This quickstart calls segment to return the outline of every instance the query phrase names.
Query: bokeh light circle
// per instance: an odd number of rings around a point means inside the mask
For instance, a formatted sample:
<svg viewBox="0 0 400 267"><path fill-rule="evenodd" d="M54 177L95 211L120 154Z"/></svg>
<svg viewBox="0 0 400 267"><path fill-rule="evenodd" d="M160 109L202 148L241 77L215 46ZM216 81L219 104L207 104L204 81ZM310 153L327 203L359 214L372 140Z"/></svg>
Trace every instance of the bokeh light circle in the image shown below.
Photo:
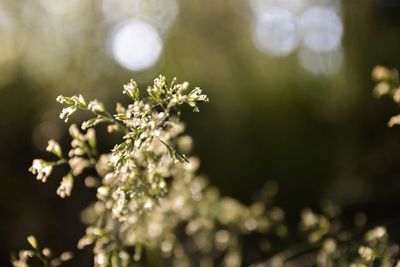
<svg viewBox="0 0 400 267"><path fill-rule="evenodd" d="M262 52L276 56L285 56L291 53L296 47L298 43L298 36L296 22L294 15L288 10L281 8L274 8L270 9L257 19L253 29L255 44Z"/></svg>
<svg viewBox="0 0 400 267"><path fill-rule="evenodd" d="M176 0L102 0L101 5L101 9L106 22L112 24L118 23L121 21L132 19L143 21L150 24L157 29L158 32L162 34L168 31L173 24L179 11L179 6Z"/></svg>
<svg viewBox="0 0 400 267"><path fill-rule="evenodd" d="M160 58L163 48L163 43L156 29L151 25L142 21L132 20L119 25L111 32L110 39L111 50L114 58L117 62L125 68L134 71L140 71L145 70L153 66Z"/></svg>
<svg viewBox="0 0 400 267"><path fill-rule="evenodd" d="M305 0L249 0L249 4L252 11L254 15L260 17L265 13L274 8L282 8L287 10L295 14L302 12L305 8L309 6L309 1Z"/></svg>
<svg viewBox="0 0 400 267"><path fill-rule="evenodd" d="M322 7L314 7L309 9L300 17L299 22L299 28L302 36L304 45L310 49L317 52L325 52L336 49L340 46L342 38L343 31L343 27L341 19L334 10L328 8Z"/></svg>
<svg viewBox="0 0 400 267"><path fill-rule="evenodd" d="M340 48L326 52L320 53L321 52L316 52L306 47L302 47L302 48L298 53L298 59L301 66L305 69L311 73L315 75L324 75L328 76L333 75L338 72L343 62L344 57L342 49Z"/></svg>

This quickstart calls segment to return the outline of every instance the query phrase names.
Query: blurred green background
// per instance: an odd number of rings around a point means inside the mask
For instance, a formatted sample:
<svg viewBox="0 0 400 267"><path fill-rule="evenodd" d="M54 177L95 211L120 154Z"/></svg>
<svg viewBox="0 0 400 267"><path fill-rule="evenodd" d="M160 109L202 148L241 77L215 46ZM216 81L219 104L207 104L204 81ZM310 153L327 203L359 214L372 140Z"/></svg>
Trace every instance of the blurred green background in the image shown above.
<svg viewBox="0 0 400 267"><path fill-rule="evenodd" d="M317 207L326 198L342 206L346 216L358 211L365 211L373 224L395 220L400 203L400 129L386 127L386 121L400 110L388 99L374 99L370 93L374 85L370 78L371 69L378 64L400 68L400 2L395 0L364 0L344 1L322 0L256 0L190 1L168 0L64 0L0 0L0 171L1 175L0 198L0 266L8 266L9 254L26 246L25 236L33 234L57 251L73 248L85 229L80 223L79 212L94 198L94 193L78 182L70 199L62 200L55 193L60 180L56 173L43 186L27 170L33 158L45 156L44 149L49 138L55 138L67 146L66 124L57 117L61 108L55 101L57 95L83 94L87 99L96 97L113 109L116 101L126 101L121 93L123 84L134 78L144 87L160 73L201 87L210 96L210 103L201 107L201 114L186 113L187 130L195 139L194 153L202 160L201 173L207 174L212 184L218 186L223 193L248 203L265 182L275 180L281 188L276 202L286 210L289 222L295 222L303 206ZM86 266L91 257L81 252L71 266ZM108 148L117 140L105 140L104 148Z"/></svg>

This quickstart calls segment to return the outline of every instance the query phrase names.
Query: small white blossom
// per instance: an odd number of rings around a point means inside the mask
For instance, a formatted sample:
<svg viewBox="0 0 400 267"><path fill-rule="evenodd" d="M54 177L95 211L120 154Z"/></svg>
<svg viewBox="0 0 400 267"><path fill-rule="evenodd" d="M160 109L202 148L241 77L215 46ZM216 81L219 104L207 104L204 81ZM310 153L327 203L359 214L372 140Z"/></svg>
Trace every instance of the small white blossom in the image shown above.
<svg viewBox="0 0 400 267"><path fill-rule="evenodd" d="M73 185L73 177L71 173L70 173L63 177L63 178L57 190L57 194L62 198L64 198L71 195L71 193Z"/></svg>
<svg viewBox="0 0 400 267"><path fill-rule="evenodd" d="M89 110L96 113L99 112L104 112L105 110L104 105L102 103L95 99L95 100L89 102L88 107Z"/></svg>
<svg viewBox="0 0 400 267"><path fill-rule="evenodd" d="M123 93L127 95L133 100L138 100L139 98L139 91L137 85L137 83L133 80L131 79L129 83L124 85L124 88Z"/></svg>
<svg viewBox="0 0 400 267"><path fill-rule="evenodd" d="M76 124L72 124L69 128L69 134L70 134L72 138L77 139L80 137L80 133L78 128Z"/></svg>
<svg viewBox="0 0 400 267"><path fill-rule="evenodd" d="M62 156L62 151L60 145L54 140L52 139L48 141L48 146L46 147L46 151L50 152L54 154L58 157L61 158Z"/></svg>
<svg viewBox="0 0 400 267"><path fill-rule="evenodd" d="M367 232L365 236L365 240L368 242L374 242L379 240L385 237L386 235L386 230L384 227L380 226L377 227Z"/></svg>
<svg viewBox="0 0 400 267"><path fill-rule="evenodd" d="M50 163L40 159L34 159L32 165L29 169L29 171L36 175L37 180L39 180L43 182L46 182L48 177L49 177L53 169L53 167Z"/></svg>
<svg viewBox="0 0 400 267"><path fill-rule="evenodd" d="M365 246L361 246L360 248L359 246L358 252L362 258L366 260L367 261L373 261L375 258L376 257L374 251L370 248Z"/></svg>
<svg viewBox="0 0 400 267"><path fill-rule="evenodd" d="M70 251L65 251L67 252L63 252L60 256L60 259L65 262L66 261L67 261L73 258L73 253Z"/></svg>
<svg viewBox="0 0 400 267"><path fill-rule="evenodd" d="M81 157L72 157L68 162L71 168L72 173L75 177L76 176L80 175L83 171L83 170L89 166L89 162L85 159Z"/></svg>
<svg viewBox="0 0 400 267"><path fill-rule="evenodd" d="M390 119L388 123L388 126L391 127L392 127L396 125L400 125L400 114L395 116L392 116Z"/></svg>
<svg viewBox="0 0 400 267"><path fill-rule="evenodd" d="M76 107L72 106L64 108L63 108L61 113L60 114L60 119L62 119L66 122L68 122L69 116L73 114L77 109Z"/></svg>

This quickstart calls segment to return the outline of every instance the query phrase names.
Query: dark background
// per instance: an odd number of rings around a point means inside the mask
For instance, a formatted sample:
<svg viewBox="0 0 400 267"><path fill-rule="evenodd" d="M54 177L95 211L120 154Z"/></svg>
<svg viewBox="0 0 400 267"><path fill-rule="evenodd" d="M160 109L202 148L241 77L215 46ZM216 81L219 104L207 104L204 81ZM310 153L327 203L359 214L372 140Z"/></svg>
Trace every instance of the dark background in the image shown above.
<svg viewBox="0 0 400 267"><path fill-rule="evenodd" d="M395 229L400 203L400 129L386 127L387 119L399 112L398 108L389 98L373 99L371 92L374 85L370 77L372 68L379 64L400 68L400 5L398 1L384 1L360 0L336 2L335 9L343 24L343 37L341 41L343 60L337 71L330 75L310 73L298 63L299 47L287 56L279 57L264 53L254 45L251 29L255 14L245 0L226 0L178 1L178 12L170 28L162 34L164 47L160 60L152 67L142 71L130 71L119 65L108 51L107 36L113 24L106 24L99 1L72 1L62 6L64 1L30 1L0 0L0 266L9 266L9 253L27 247L25 236L33 234L45 244L59 251L73 248L86 228L80 223L79 212L94 198L94 193L77 182L71 198L62 201L55 193L63 171L54 173L45 185L39 182L27 171L33 158L45 156L44 150L47 139L54 138L62 142L66 149L68 143L67 126L57 117L61 108L54 100L58 94L70 95L80 93L89 99L94 97L104 101L111 110L116 101L123 101L122 85L132 78L138 80L143 88L159 73L200 86L209 95L210 103L202 106L199 114L186 113L187 130L195 139L194 153L200 157L202 163L201 172L208 175L212 184L217 186L223 193L249 204L253 195L266 181L275 180L281 188L276 202L285 209L289 222L295 223L302 208L308 206L315 208L327 198L344 207L344 217L363 210L370 218L370 224L389 223ZM73 266L83 266L81 262L90 262L89 258L81 253ZM331 1L308 1L309 6L325 5ZM104 147L110 146L114 140L106 140ZM163 1L151 1L158 5ZM78 115L72 120L80 121ZM399 233L393 230L394 238Z"/></svg>

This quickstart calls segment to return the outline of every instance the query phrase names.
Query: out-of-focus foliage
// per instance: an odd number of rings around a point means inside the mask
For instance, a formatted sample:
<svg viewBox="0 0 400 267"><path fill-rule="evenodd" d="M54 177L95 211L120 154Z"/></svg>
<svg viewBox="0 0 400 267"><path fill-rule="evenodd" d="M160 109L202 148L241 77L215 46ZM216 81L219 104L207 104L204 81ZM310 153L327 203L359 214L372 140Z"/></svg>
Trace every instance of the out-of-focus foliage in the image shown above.
<svg viewBox="0 0 400 267"><path fill-rule="evenodd" d="M299 229L302 236L306 238L306 242L292 243L286 249L278 253L262 263L252 265L253 267L292 266L308 266L329 267L333 266L344 267L389 266L399 266L399 249L398 245L390 241L385 227L379 226L366 231L365 226L366 219L364 214L357 214L354 219L354 225L351 227L346 227L340 217L340 208L329 203L323 206L323 212L318 214L307 208L302 211Z"/></svg>
<svg viewBox="0 0 400 267"><path fill-rule="evenodd" d="M12 254L12 262L13 266L18 267L27 267L31 265L27 265L31 259L34 258L38 259L42 264L43 266L48 267L56 267L69 260L74 256L70 251L64 252L59 256L55 256L50 248L45 247L41 247L34 236L27 236L27 240L30 245L32 249L30 250L23 250L18 253L18 256Z"/></svg>
<svg viewBox="0 0 400 267"><path fill-rule="evenodd" d="M395 103L400 104L400 83L398 70L394 69L389 69L383 66L378 66L373 69L372 77L377 83L373 91L373 92L376 97L380 97L385 95L389 95ZM392 127L396 125L400 125L400 115L392 116L388 123L388 127Z"/></svg>

